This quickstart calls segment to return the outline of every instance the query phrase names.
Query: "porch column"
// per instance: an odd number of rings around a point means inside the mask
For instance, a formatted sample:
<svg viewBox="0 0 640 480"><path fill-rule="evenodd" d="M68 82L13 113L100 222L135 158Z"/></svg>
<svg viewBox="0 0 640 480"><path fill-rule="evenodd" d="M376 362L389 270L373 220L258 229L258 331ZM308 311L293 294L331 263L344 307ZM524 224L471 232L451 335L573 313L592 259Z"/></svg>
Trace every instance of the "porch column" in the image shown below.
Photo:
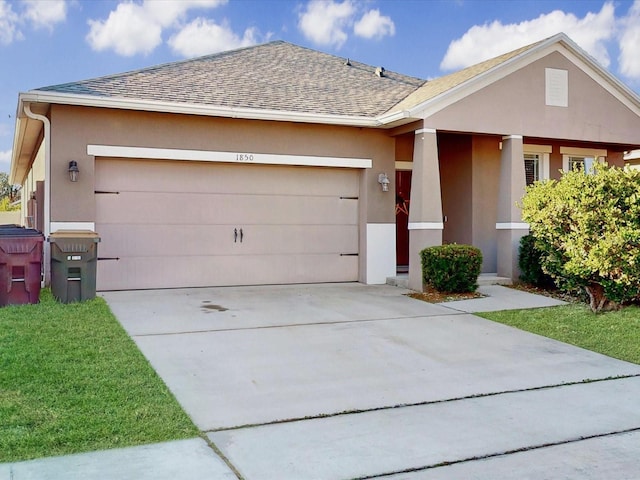
<svg viewBox="0 0 640 480"><path fill-rule="evenodd" d="M515 282L519 279L520 271L518 266L519 246L520 239L528 233L528 224L522 222L521 209L515 204L521 200L525 192L526 182L523 153L523 138L519 135L510 135L502 137L501 163L497 218L497 275L510 278Z"/></svg>
<svg viewBox="0 0 640 480"><path fill-rule="evenodd" d="M440 183L439 162L436 129L420 129L415 132L412 179L411 180L411 199L409 207L409 288L418 291L422 291L422 276L421 261L419 253L424 248L442 244L443 219Z"/></svg>

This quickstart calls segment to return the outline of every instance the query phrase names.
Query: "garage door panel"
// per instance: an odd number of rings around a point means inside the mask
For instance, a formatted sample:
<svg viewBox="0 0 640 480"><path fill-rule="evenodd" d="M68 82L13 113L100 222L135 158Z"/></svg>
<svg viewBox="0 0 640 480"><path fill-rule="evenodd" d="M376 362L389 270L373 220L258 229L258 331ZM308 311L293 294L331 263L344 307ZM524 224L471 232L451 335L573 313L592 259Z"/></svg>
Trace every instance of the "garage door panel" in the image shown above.
<svg viewBox="0 0 640 480"><path fill-rule="evenodd" d="M321 282L356 281L358 277L359 222L358 213L359 171L335 168L240 165L188 162L98 159L96 163L96 230L101 237L97 282L98 290Z"/></svg>
<svg viewBox="0 0 640 480"><path fill-rule="evenodd" d="M240 226L236 228L229 226L195 225L178 229L169 225L141 225L99 224L95 228L101 237L100 256L104 257L141 256L189 256L196 252L201 255L294 254L354 253L358 251L358 231L351 226L339 225L307 226L293 225L280 226L266 225ZM234 229L238 231L238 237L234 238ZM239 236L242 228L242 242Z"/></svg>
<svg viewBox="0 0 640 480"><path fill-rule="evenodd" d="M169 193L123 192L117 195L109 194L96 194L96 213L101 223L145 224L163 224L170 223L175 225L214 224L313 224L324 223L351 224L356 225L358 221L358 202L352 199L322 196L306 197L286 195L271 196L259 195L222 195L216 194L204 195L189 193Z"/></svg>
<svg viewBox="0 0 640 480"><path fill-rule="evenodd" d="M358 266L357 256L344 256L328 255L249 255L240 257L224 256L164 257L142 257L100 261L97 276L97 280L100 290L116 290L191 287L203 286L202 279L206 278L209 285L244 285L337 282L350 282L357 278Z"/></svg>
<svg viewBox="0 0 640 480"><path fill-rule="evenodd" d="M254 165L250 164L233 164L198 162L132 160L128 159L99 159L96 163L96 190L119 192L127 191L152 192L182 192L230 194L256 194L275 195L284 192L294 195L312 195L357 196L359 189L359 175L357 170L317 167L313 167L313 181L301 181L301 172L310 170L310 167Z"/></svg>

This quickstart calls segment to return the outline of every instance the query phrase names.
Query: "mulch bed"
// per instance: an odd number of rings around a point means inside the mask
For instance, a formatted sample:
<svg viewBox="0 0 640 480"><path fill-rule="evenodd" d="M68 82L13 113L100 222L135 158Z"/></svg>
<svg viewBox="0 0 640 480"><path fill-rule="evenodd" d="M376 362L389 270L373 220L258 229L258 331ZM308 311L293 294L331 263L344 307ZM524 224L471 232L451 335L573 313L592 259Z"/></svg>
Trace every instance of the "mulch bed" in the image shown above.
<svg viewBox="0 0 640 480"><path fill-rule="evenodd" d="M441 292L429 286L424 286L424 292L415 292L407 295L410 297L431 303L440 303L459 300L465 300L485 297L484 295L478 292L455 293L449 292Z"/></svg>
<svg viewBox="0 0 640 480"><path fill-rule="evenodd" d="M517 283L519 284L509 285L508 287L534 294L541 295L556 299L570 303L581 303L585 300L580 299L577 295L568 293L560 290L554 289L546 289L523 283Z"/></svg>
<svg viewBox="0 0 640 480"><path fill-rule="evenodd" d="M486 296L478 292L457 293L451 292L441 292L429 286L424 286L424 292L417 292L406 294L410 297L431 303L441 303L460 300L466 300L470 299L481 298ZM545 289L528 284L519 283L514 285L504 285L509 288L512 288L534 294L542 295L571 303L582 302L583 300L574 295L558 290L554 290Z"/></svg>

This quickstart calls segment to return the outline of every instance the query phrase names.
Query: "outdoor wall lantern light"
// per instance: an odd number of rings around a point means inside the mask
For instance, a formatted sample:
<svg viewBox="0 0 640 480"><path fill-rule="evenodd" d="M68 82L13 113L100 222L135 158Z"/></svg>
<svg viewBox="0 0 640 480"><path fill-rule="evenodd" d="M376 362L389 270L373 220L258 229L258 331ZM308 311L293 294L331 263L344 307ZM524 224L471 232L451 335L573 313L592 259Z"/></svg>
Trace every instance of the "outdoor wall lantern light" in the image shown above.
<svg viewBox="0 0 640 480"><path fill-rule="evenodd" d="M382 189L383 192L387 192L389 191L389 187L390 181L386 173L380 173L378 177L378 181L381 185Z"/></svg>
<svg viewBox="0 0 640 480"><path fill-rule="evenodd" d="M69 178L71 182L77 182L79 174L79 170L78 165L76 161L70 161L69 164L68 170Z"/></svg>

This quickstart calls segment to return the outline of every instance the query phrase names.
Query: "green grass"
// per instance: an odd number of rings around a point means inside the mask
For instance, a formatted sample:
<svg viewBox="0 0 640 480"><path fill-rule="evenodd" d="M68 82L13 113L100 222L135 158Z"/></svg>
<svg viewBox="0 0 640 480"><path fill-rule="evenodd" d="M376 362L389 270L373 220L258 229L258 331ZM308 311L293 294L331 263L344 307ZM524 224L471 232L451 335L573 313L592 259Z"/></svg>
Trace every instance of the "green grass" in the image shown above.
<svg viewBox="0 0 640 480"><path fill-rule="evenodd" d="M630 306L618 311L596 314L592 313L588 306L581 304L572 304L555 307L523 310L491 312L478 314L484 318L491 320L607 355L619 359L640 364L640 307Z"/></svg>
<svg viewBox="0 0 640 480"><path fill-rule="evenodd" d="M198 436L198 431L164 384L111 313L103 299L98 298L85 302L65 305L56 303L49 290L42 290L41 304L0 307L0 463L40 457L143 444Z"/></svg>

